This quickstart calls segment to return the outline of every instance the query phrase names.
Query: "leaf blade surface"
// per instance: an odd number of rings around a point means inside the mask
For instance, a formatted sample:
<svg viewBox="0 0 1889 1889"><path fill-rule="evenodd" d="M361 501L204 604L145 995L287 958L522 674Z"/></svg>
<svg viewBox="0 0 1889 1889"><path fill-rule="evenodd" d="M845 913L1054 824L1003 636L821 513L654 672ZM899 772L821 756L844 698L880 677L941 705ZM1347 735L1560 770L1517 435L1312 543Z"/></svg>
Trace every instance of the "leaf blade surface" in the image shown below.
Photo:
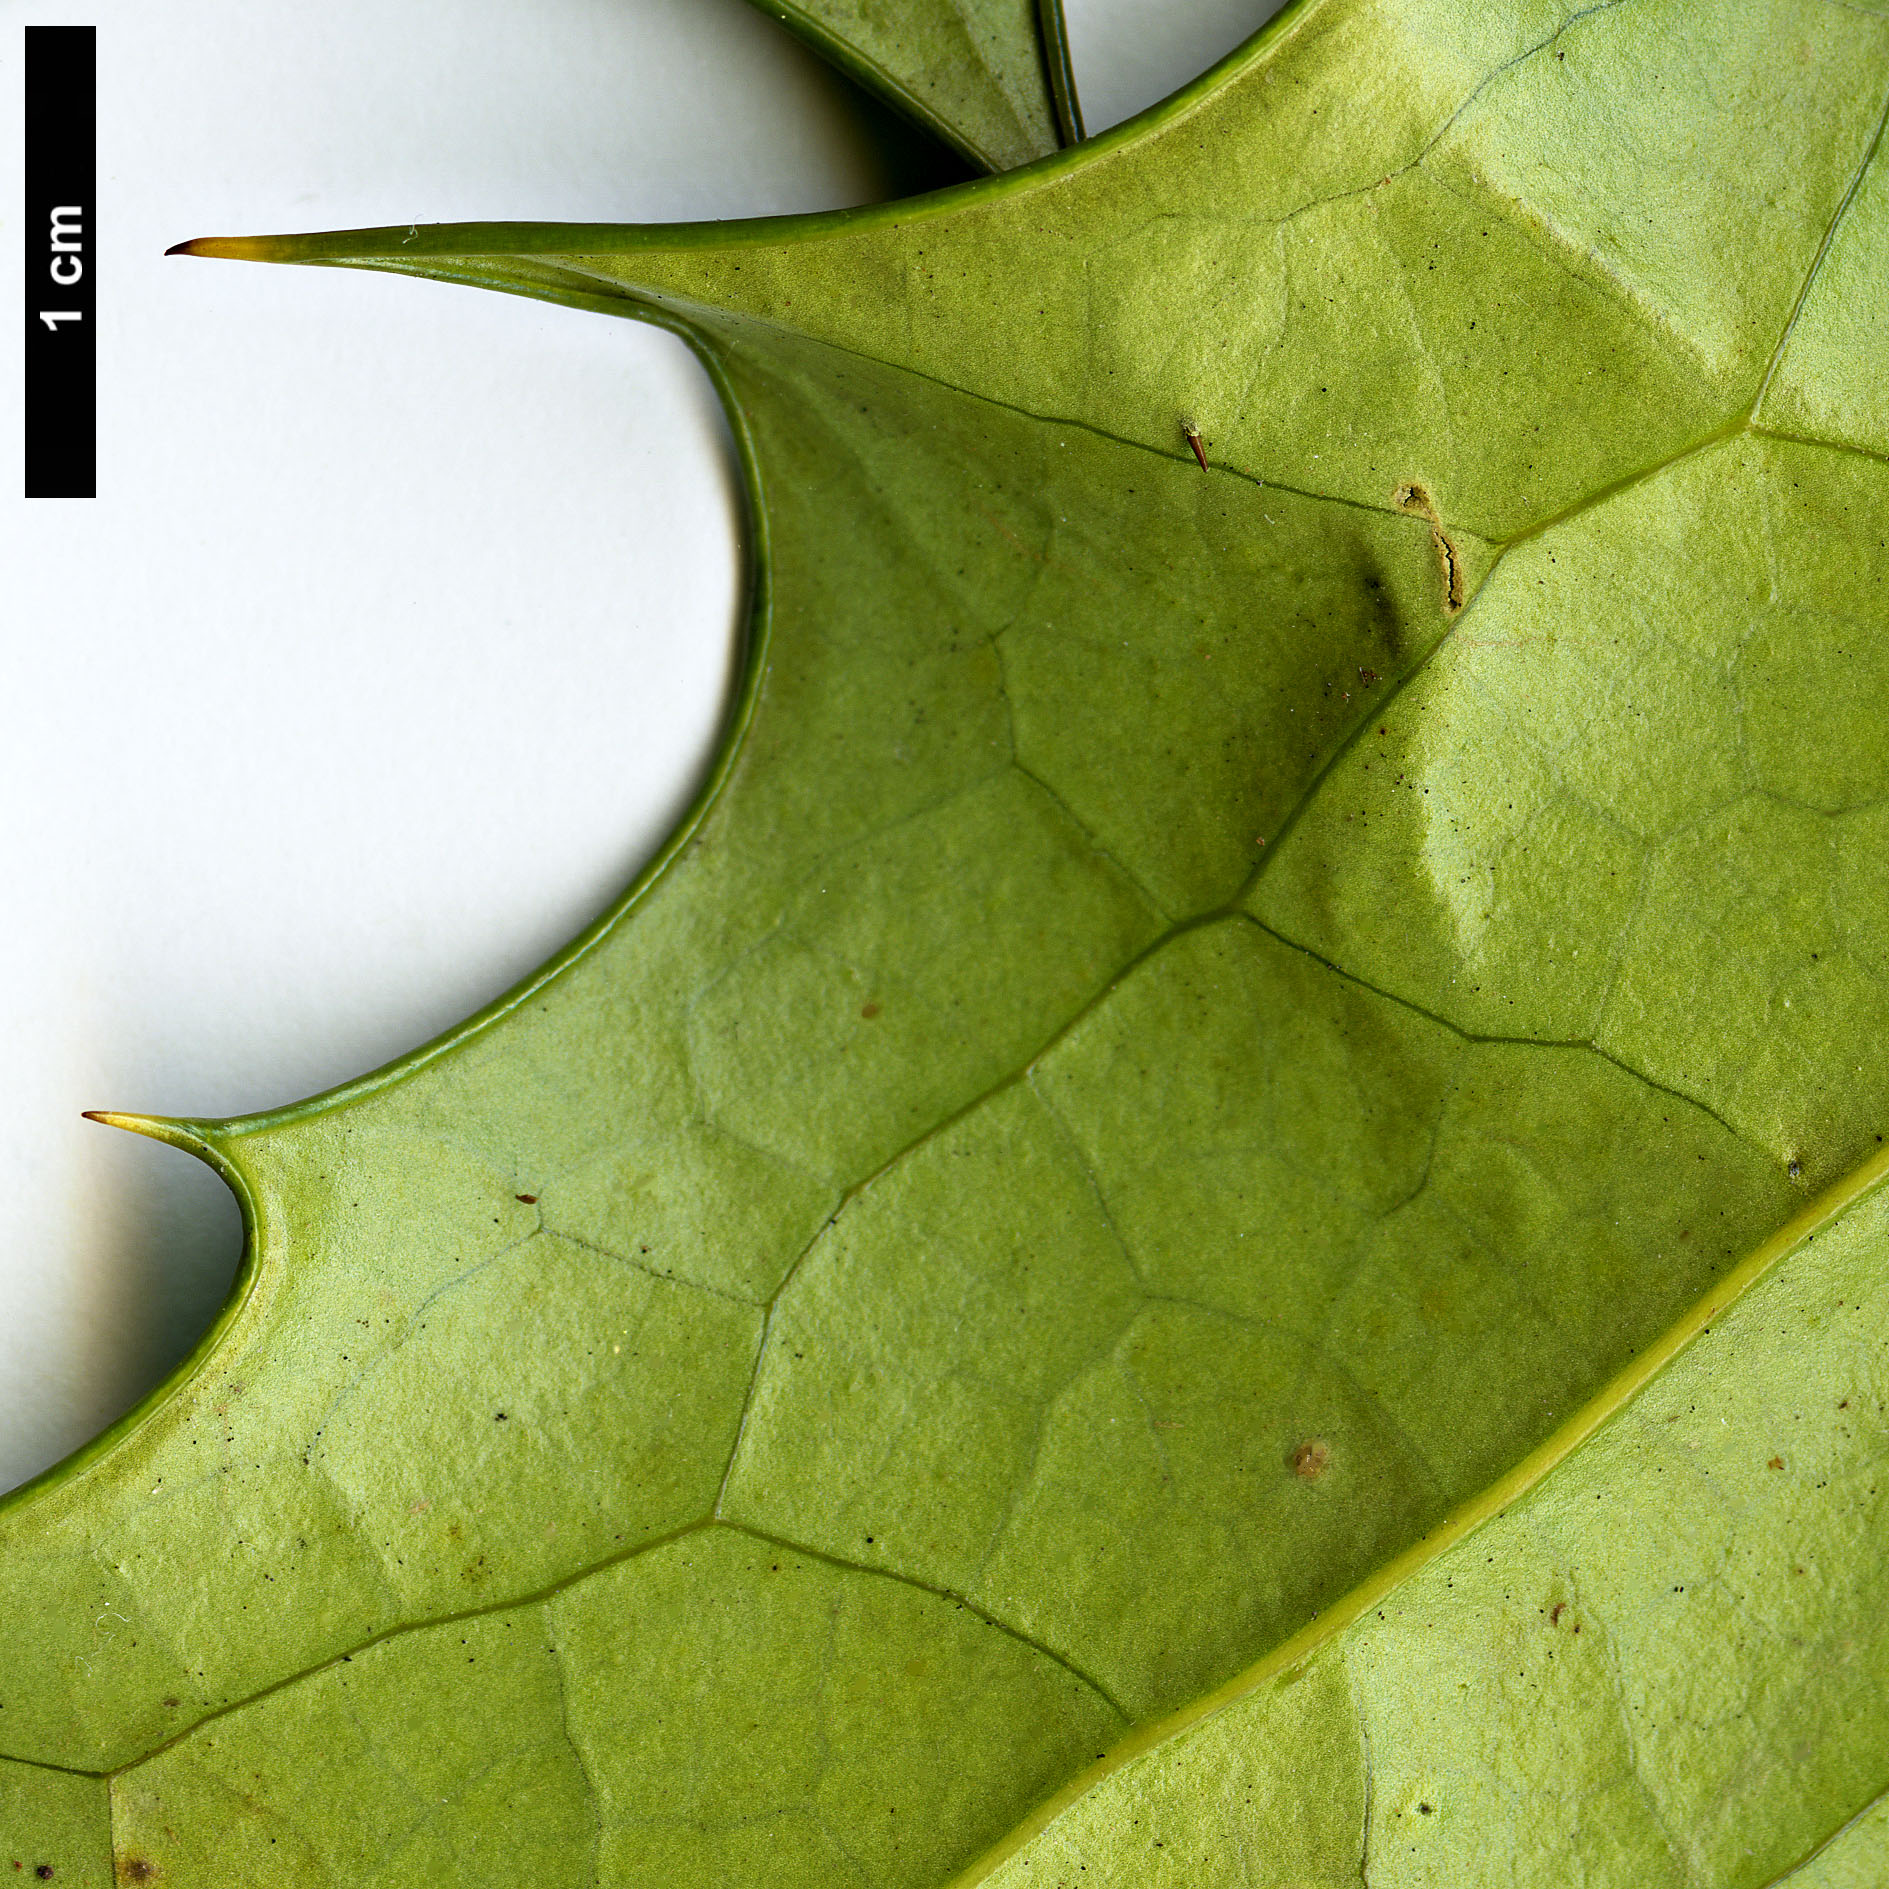
<svg viewBox="0 0 1889 1889"><path fill-rule="evenodd" d="M308 1870L441 1869L530 1804L606 1880L936 1883L1113 1739L1227 1683L1476 1498L1878 1133L1884 1081L1878 741L1857 703L1884 625L1882 464L1851 447L1828 334L1870 261L1888 29L1866 13L1806 6L1695 11L1675 41L1661 11L1328 4L1296 10L1203 86L1080 152L912 207L681 231L472 225L199 247L458 279L681 326L715 373L743 444L760 542L747 686L712 794L624 908L484 1019L383 1075L278 1115L174 1129L237 1177L255 1242L245 1297L194 1371L120 1438L0 1513L0 1581L21 1634L0 1699L9 1755L113 1779L121 1830L170 1831L179 1879L205 1871L246 1754L313 1748L348 1714L355 1665L391 1673L368 1720L480 1727L437 1793L396 1775L359 1831L309 1827L308 1779L278 1777L243 1827ZM1727 256L1719 187L1766 247L1752 270ZM1837 387L1780 438L1767 403L1798 387ZM730 1811L729 1751L766 1809ZM1765 154L1738 134L1754 110L1782 127ZM1647 44L1681 47L1646 87Z"/></svg>
<svg viewBox="0 0 1889 1889"><path fill-rule="evenodd" d="M1565 1881L1574 1869L1597 1880L1660 1884L1842 1880L1880 1850L1880 1618L1876 1603L1885 1439L1878 1394L1889 1307L1882 1290L1887 1159L1880 1155L1728 1279L1666 1338L1656 1363L1633 1370L1459 1526L1212 1702L1133 1742L1055 1814L955 1881L954 1889L1051 1881L1251 1883L1304 1882Z"/></svg>

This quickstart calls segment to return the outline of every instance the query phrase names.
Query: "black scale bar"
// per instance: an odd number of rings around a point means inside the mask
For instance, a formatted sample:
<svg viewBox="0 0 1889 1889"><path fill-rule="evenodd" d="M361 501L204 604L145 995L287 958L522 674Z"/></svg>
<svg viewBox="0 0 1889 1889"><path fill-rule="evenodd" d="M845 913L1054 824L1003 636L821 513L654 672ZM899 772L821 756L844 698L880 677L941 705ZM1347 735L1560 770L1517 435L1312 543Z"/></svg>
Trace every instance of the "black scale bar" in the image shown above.
<svg viewBox="0 0 1889 1889"><path fill-rule="evenodd" d="M95 27L26 26L25 37L24 491L27 498L90 498L96 495L95 194Z"/></svg>

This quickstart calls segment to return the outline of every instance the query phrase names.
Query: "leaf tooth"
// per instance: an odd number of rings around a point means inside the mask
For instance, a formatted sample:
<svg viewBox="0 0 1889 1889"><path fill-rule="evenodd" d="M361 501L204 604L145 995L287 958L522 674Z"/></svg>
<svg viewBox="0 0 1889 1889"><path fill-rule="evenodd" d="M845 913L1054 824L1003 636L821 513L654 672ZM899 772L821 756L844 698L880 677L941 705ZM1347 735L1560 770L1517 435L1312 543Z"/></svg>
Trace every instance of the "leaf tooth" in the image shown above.
<svg viewBox="0 0 1889 1889"><path fill-rule="evenodd" d="M205 237L178 243L167 249L165 255L189 255L230 259L268 261L285 259L275 252L276 239L261 237Z"/></svg>
<svg viewBox="0 0 1889 1889"><path fill-rule="evenodd" d="M179 1135L189 1133L187 1124L173 1118L156 1117L117 1111L87 1110L81 1112L84 1119L170 1142L176 1141Z"/></svg>
<svg viewBox="0 0 1889 1889"><path fill-rule="evenodd" d="M153 1116L119 1111L81 1110L84 1119L160 1141L190 1154L223 1173L229 1162L214 1133L218 1125L198 1120Z"/></svg>

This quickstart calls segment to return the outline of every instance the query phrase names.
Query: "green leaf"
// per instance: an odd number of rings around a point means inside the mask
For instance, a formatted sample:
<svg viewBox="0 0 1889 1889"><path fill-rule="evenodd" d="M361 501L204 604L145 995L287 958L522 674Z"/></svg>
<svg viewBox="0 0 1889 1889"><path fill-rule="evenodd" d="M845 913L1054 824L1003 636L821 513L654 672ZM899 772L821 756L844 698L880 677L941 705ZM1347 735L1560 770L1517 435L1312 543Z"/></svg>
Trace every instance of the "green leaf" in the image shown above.
<svg viewBox="0 0 1889 1889"><path fill-rule="evenodd" d="M1867 1178L1743 1265L1668 1341L1474 1507L1229 1688L1136 1737L961 1880L998 1889L1057 1883L1214 1889L1250 1884L1627 1883L1650 1889L1705 1883L1877 1884L1889 1855L1889 1787L1881 1677L1889 1646L1880 1588L1889 1452L1881 1370L1889 1336L1889 1158L1876 1159Z"/></svg>
<svg viewBox="0 0 1889 1889"><path fill-rule="evenodd" d="M1652 1401L1709 1369L1724 1450L1797 1461L1758 1421L1811 1356L1767 1351L1749 1308L1627 1397L1741 1281L1818 1279L1796 1215L1831 1182L1861 1228L1889 1104L1889 762L1876 705L1889 678L1889 433L1872 334L1889 270L1881 178L1889 18L1820 0L1586 7L1331 0L1296 7L1200 86L1076 152L912 204L748 226L422 228L196 244L198 251L401 270L667 323L688 336L724 394L752 491L755 591L743 690L704 800L622 905L541 974L443 1041L332 1096L236 1123L145 1123L228 1174L252 1232L238 1295L190 1368L114 1433L0 1509L0 1836L82 1874L135 1881L396 1884L503 1870L538 1883L938 1886L1021 1830L1010 1877L1062 1856L1158 1882L1117 1815L1130 1787L1197 1835L1219 1814L1317 1881L1356 1805L1361 1714L1374 1778L1451 1776L1449 1882L1573 1879L1567 1803L1625 1835L1578 1866L1629 1889L1669 1850L1752 1889L1864 1807L1882 1729L1850 1588L1756 1563L1676 1660L1633 1669L1646 1722L1516 1680L1484 1686L1572 1565L1616 1655L1669 1604L1634 1586L1670 1536L1710 1559L1711 1531L1628 1446ZM1867 1583L1870 1532L1807 1390L1831 1473L1782 1472L1795 1528ZM1445 1659L1401 1613L1496 1547L1535 1586L1463 1601ZM1588 1476L1621 1521L1576 1549L1504 1522ZM1024 1820L1110 1750L1105 1778L1044 1829ZM1863 1475L1883 1429L1868 1395L1851 1403ZM1238 1764L1211 1740L1264 1720ZM1855 1283L1855 1345L1883 1341Z"/></svg>
<svg viewBox="0 0 1889 1889"><path fill-rule="evenodd" d="M1083 136L1059 0L902 0L894 7L881 0L754 0L757 5L851 76L984 170L1006 170L1031 161Z"/></svg>

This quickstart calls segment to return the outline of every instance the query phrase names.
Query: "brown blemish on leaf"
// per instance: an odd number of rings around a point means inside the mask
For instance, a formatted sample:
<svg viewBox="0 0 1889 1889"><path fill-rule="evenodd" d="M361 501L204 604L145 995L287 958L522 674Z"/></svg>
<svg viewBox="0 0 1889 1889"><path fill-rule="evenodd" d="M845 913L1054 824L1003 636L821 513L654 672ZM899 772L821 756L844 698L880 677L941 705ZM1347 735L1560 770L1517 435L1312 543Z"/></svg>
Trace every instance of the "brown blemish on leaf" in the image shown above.
<svg viewBox="0 0 1889 1889"><path fill-rule="evenodd" d="M998 518L982 506L975 506L982 517L1007 541L1016 549L1039 564L1049 567L1051 562L1047 555L1029 545Z"/></svg>
<svg viewBox="0 0 1889 1889"><path fill-rule="evenodd" d="M1328 1467L1331 1452L1329 1444L1321 1438L1311 1438L1296 1446L1289 1457L1290 1468L1303 1481L1316 1482Z"/></svg>
<svg viewBox="0 0 1889 1889"><path fill-rule="evenodd" d="M1783 1459L1779 1456L1774 1455L1768 1462L1768 1467L1773 1470L1781 1470L1785 1467Z"/></svg>
<svg viewBox="0 0 1889 1889"><path fill-rule="evenodd" d="M1549 1617L1550 1625L1554 1626L1558 1624L1559 1619L1566 1607L1566 1603L1558 1602L1550 1609Z"/></svg>
<svg viewBox="0 0 1889 1889"><path fill-rule="evenodd" d="M121 1854L116 1861L116 1872L120 1882L137 1884L150 1883L159 1880L161 1871L156 1863L144 1857L133 1854Z"/></svg>
<svg viewBox="0 0 1889 1889"><path fill-rule="evenodd" d="M881 1013L881 1005L875 1001L870 1001L861 1006L860 1016L867 1020L876 1019Z"/></svg>
<svg viewBox="0 0 1889 1889"><path fill-rule="evenodd" d="M1444 582L1444 606L1447 614L1454 617L1464 606L1465 588L1460 559L1453 543L1443 529L1440 517L1426 487L1413 480L1397 486L1393 494L1393 502L1403 513L1424 518L1429 524Z"/></svg>

